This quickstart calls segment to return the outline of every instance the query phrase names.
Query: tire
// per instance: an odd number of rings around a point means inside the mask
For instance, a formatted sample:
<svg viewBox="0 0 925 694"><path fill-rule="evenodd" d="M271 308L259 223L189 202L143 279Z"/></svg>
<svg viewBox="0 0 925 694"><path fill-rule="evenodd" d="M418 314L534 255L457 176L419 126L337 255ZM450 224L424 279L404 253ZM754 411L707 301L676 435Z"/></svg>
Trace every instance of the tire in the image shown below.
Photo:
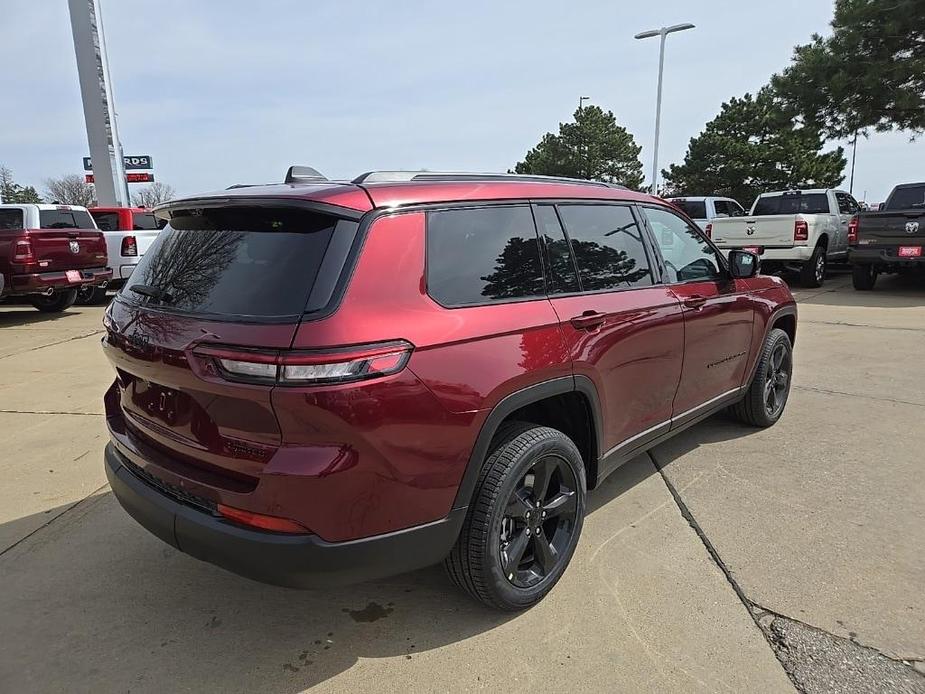
<svg viewBox="0 0 925 694"><path fill-rule="evenodd" d="M78 291L76 305L85 305L89 306L96 305L100 305L106 302L107 296L107 292L105 288L94 286L85 286Z"/></svg>
<svg viewBox="0 0 925 694"><path fill-rule="evenodd" d="M459 538L443 564L449 576L457 586L488 606L505 611L523 610L539 602L556 584L569 564L580 536L585 510L586 483L584 463L573 441L558 430L521 422L503 424L494 438L490 452L483 465ZM535 484L547 481L547 490L536 507Z"/></svg>
<svg viewBox="0 0 925 694"><path fill-rule="evenodd" d="M855 290L864 291L868 291L873 290L878 274L873 265L865 264L857 264L852 266L852 283Z"/></svg>
<svg viewBox="0 0 925 694"><path fill-rule="evenodd" d="M817 288L822 286L824 282L827 268L826 247L821 243L816 246L810 259L803 263L800 270L800 282L803 287L812 288Z"/></svg>
<svg viewBox="0 0 925 694"><path fill-rule="evenodd" d="M731 408L733 415L743 422L758 427L768 427L776 423L784 411L789 395L792 378L792 347L790 339L785 331L777 328L771 330L765 342L753 379L745 396ZM774 391L775 399L773 409L768 406L769 397L768 390L771 379L775 381ZM775 366L775 356L782 354L782 370ZM779 377L780 372L784 374L783 380Z"/></svg>
<svg viewBox="0 0 925 694"><path fill-rule="evenodd" d="M73 306L77 297L77 289L71 289L61 292L56 292L50 296L36 296L30 297L30 303L37 309L42 312L51 313L61 312Z"/></svg>

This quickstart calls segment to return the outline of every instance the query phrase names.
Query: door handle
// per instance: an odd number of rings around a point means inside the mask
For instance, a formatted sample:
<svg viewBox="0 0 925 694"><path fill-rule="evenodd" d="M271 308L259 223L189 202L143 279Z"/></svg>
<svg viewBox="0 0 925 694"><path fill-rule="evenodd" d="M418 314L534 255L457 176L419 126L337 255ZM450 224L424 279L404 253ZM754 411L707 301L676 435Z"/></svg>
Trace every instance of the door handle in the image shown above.
<svg viewBox="0 0 925 694"><path fill-rule="evenodd" d="M582 330L592 330L602 325L606 319L606 314L591 310L586 310L581 315L570 318L571 324L576 328Z"/></svg>
<svg viewBox="0 0 925 694"><path fill-rule="evenodd" d="M706 297L699 295L693 295L688 297L683 300L684 305L690 308L698 309L706 303L707 299Z"/></svg>

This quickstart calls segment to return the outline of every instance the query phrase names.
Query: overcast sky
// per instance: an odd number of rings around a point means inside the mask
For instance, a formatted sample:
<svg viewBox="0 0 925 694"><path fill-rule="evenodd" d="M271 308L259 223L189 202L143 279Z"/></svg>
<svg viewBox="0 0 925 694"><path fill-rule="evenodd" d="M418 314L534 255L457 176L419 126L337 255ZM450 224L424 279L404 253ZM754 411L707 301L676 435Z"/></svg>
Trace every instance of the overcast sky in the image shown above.
<svg viewBox="0 0 925 694"><path fill-rule="evenodd" d="M101 0L119 125L125 154L152 154L157 178L174 186L181 195L227 187L232 183L279 181L290 163L313 165L330 177L350 177L373 168L505 171L547 132L572 116L580 95L613 112L641 146L647 179L651 169L658 39L633 40L634 33L665 24L693 22L698 28L668 38L659 168L682 159L688 142L730 97L757 90L789 62L793 46L828 30L833 5L827 0L778 0L771 5L740 0L620 2L614 0L444 3L431 0L326 2L302 0ZM88 153L66 0L3 0L0 52L0 95L0 162L12 168L18 181L42 188L45 177L82 172L81 158ZM922 179L925 143L896 132L859 142L854 194L874 202L883 200L894 183Z"/></svg>

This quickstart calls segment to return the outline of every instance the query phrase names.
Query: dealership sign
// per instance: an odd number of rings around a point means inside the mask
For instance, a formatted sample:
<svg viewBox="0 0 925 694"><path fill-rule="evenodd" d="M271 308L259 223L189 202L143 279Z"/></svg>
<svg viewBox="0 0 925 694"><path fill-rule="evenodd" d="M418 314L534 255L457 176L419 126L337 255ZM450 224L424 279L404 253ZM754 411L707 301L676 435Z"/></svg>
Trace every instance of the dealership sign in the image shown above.
<svg viewBox="0 0 925 694"><path fill-rule="evenodd" d="M152 173L126 173L126 183L150 183L155 181L154 174ZM94 174L85 174L85 179L87 183L94 183Z"/></svg>
<svg viewBox="0 0 925 694"><path fill-rule="evenodd" d="M153 168L153 158L149 155L138 155L134 156L123 156L125 170L144 170ZM85 171L92 171L92 163L90 157L83 157L83 167Z"/></svg>

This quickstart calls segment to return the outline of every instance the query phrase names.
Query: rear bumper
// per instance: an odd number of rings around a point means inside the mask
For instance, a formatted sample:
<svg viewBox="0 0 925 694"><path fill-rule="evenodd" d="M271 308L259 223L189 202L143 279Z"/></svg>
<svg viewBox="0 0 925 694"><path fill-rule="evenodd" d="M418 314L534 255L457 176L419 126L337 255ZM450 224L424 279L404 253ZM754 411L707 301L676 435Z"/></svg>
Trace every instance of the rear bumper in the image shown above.
<svg viewBox="0 0 925 694"><path fill-rule="evenodd" d="M278 585L300 588L320 587L359 582L402 573L438 563L448 554L460 531L466 512L465 508L453 510L447 517L434 522L382 535L344 542L327 542L314 535L290 535L249 529L187 504L159 489L131 470L131 464L109 443L105 451L105 469L112 491L125 510L140 524L165 542L190 555L251 579Z"/></svg>
<svg viewBox="0 0 925 694"><path fill-rule="evenodd" d="M778 248L763 246L759 243L752 244L744 243L740 245L723 244L718 247L727 253L731 250L740 250L746 248L758 247L764 249L760 255L761 261L776 262L803 263L811 258L814 248L807 246L798 246Z"/></svg>
<svg viewBox="0 0 925 694"><path fill-rule="evenodd" d="M857 265L862 264L867 265L888 266L892 269L906 269L925 268L925 255L916 257L898 257L898 246L873 248L853 247L848 249L848 259L850 264ZM908 245L919 245L914 242Z"/></svg>
<svg viewBox="0 0 925 694"><path fill-rule="evenodd" d="M9 294L24 294L43 293L49 289L56 290L63 290L88 285L95 285L107 282L112 278L113 272L111 268L100 267L79 270L81 277L80 282L73 282L68 279L65 271L25 274L13 274L9 290Z"/></svg>

